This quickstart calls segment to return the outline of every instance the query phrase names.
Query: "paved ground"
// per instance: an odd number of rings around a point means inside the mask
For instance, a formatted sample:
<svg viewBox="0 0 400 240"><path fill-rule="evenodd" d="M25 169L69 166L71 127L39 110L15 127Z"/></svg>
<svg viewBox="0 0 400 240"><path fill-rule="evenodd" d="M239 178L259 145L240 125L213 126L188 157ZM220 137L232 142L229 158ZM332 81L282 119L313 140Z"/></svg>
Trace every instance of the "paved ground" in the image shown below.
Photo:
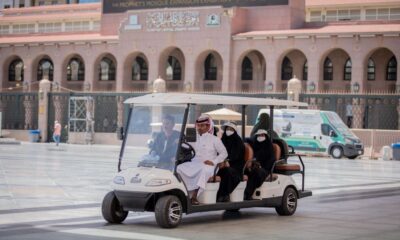
<svg viewBox="0 0 400 240"><path fill-rule="evenodd" d="M63 145L59 147L49 144L24 143L20 145L0 145L0 239L39 239L43 240L64 239L140 239L144 240L157 239L241 239L381 239L400 239L400 161L354 160L337 160L318 158L306 158L306 188L313 191L314 196L300 200L297 212L293 217L279 217L273 209L256 208L243 210L238 214L228 214L222 211L185 215L180 226L172 230L162 229L157 226L153 213L131 213L126 221L120 225L108 225L101 216L100 205L103 197L110 189L109 183L116 170L119 148L115 146L93 146Z"/></svg>

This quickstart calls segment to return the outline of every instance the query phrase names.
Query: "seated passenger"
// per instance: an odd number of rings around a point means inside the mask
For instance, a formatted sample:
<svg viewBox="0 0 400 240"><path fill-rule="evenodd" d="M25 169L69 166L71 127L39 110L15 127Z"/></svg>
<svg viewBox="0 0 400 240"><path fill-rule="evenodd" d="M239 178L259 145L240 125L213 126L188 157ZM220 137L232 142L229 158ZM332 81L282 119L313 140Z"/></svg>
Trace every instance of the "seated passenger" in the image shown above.
<svg viewBox="0 0 400 240"><path fill-rule="evenodd" d="M213 176L215 167L218 164L224 161L228 155L222 141L217 137L213 135L213 126L212 119L207 115L201 115L196 121L196 129L198 134L196 141L193 145L196 155L191 162L186 162L177 166L177 173L179 173L183 180L189 192L192 190L191 203L195 205L199 204L197 198L205 189L208 179Z"/></svg>
<svg viewBox="0 0 400 240"><path fill-rule="evenodd" d="M275 158L272 143L268 135L267 131L263 129L260 129L256 132L254 137L250 139L250 143L253 149L256 162L252 164L252 166L246 169L245 174L248 175L248 180L247 185L245 191L245 200L251 200L255 189L261 186L270 172L274 162L275 162Z"/></svg>
<svg viewBox="0 0 400 240"><path fill-rule="evenodd" d="M222 165L218 171L217 175L221 177L220 186L217 195L217 202L226 202L230 200L229 197L230 193L232 193L242 179L242 173L244 166L244 157L245 149L244 144L241 138L237 133L237 127L235 123L228 122L223 125L222 129L224 132L221 139L228 153L228 159L229 161Z"/></svg>
<svg viewBox="0 0 400 240"><path fill-rule="evenodd" d="M150 153L154 155L154 153L160 157L159 164L161 166L167 167L172 166L175 160L177 150L177 146L179 142L180 132L173 129L175 125L175 121L173 116L169 115L165 115L162 120L162 126L161 132L156 133L154 138L154 142L150 145L151 150Z"/></svg>

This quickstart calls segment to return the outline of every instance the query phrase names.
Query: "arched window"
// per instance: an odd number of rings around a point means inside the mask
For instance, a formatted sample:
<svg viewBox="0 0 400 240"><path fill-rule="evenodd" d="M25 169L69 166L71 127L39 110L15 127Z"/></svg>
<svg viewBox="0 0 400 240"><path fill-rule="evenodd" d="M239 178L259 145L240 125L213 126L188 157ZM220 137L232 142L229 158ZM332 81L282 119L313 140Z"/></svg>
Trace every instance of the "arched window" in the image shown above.
<svg viewBox="0 0 400 240"><path fill-rule="evenodd" d="M146 61L141 57L136 57L132 65L132 80L138 81L139 80L148 80L148 67Z"/></svg>
<svg viewBox="0 0 400 240"><path fill-rule="evenodd" d="M333 80L333 65L331 60L329 59L331 58L326 58L324 62L324 69L323 74L324 80Z"/></svg>
<svg viewBox="0 0 400 240"><path fill-rule="evenodd" d="M351 80L352 68L352 63L350 58L345 62L344 69L344 80L348 80L347 81Z"/></svg>
<svg viewBox="0 0 400 240"><path fill-rule="evenodd" d="M204 64L205 76L204 74L205 79L203 80L217 80L217 67L216 60L213 54L210 53L205 60Z"/></svg>
<svg viewBox="0 0 400 240"><path fill-rule="evenodd" d="M371 58L368 60L367 75L367 79L370 80L375 80L375 63Z"/></svg>
<svg viewBox="0 0 400 240"><path fill-rule="evenodd" d="M282 64L281 73L281 79L284 80L290 80L293 76L293 69L292 64L289 58L285 57L283 60Z"/></svg>
<svg viewBox="0 0 400 240"><path fill-rule="evenodd" d="M114 62L109 58L108 57L104 57L101 61L100 63L99 74L99 80L102 81L115 81L116 77L116 71Z"/></svg>
<svg viewBox="0 0 400 240"><path fill-rule="evenodd" d="M306 60L303 66L303 80L308 80L308 61Z"/></svg>
<svg viewBox="0 0 400 240"><path fill-rule="evenodd" d="M24 65L22 60L20 59L14 59L9 66L8 75L10 76L8 77L9 81L15 81L22 82L24 79Z"/></svg>
<svg viewBox="0 0 400 240"><path fill-rule="evenodd" d="M67 80L70 81L84 81L84 78L85 70L83 62L78 58L72 58L69 63L67 67Z"/></svg>
<svg viewBox="0 0 400 240"><path fill-rule="evenodd" d="M169 80L181 80L181 74L182 70L181 69L181 65L179 61L176 57L170 56L169 55L166 70L166 79Z"/></svg>
<svg viewBox="0 0 400 240"><path fill-rule="evenodd" d="M245 57L242 62L242 66L241 79L244 80L253 80L253 68L251 60L247 57Z"/></svg>
<svg viewBox="0 0 400 240"><path fill-rule="evenodd" d="M52 61L48 59L41 59L39 63L37 73L37 80L39 81L43 79L48 79L49 81L53 81L53 73L54 69Z"/></svg>
<svg viewBox="0 0 400 240"><path fill-rule="evenodd" d="M397 61L395 57L393 56L389 61L387 65L387 74L386 72L387 77L386 80L395 81L397 80Z"/></svg>

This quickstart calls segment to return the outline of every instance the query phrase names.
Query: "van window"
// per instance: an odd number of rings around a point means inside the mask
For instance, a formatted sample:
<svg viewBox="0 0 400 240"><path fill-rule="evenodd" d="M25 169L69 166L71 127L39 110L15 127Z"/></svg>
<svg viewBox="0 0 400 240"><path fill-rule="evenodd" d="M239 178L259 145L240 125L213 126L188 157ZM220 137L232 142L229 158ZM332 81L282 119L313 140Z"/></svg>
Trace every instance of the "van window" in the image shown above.
<svg viewBox="0 0 400 240"><path fill-rule="evenodd" d="M329 126L331 125L325 124L321 124L321 131L323 135L329 136L329 134L330 130L331 130L333 129Z"/></svg>

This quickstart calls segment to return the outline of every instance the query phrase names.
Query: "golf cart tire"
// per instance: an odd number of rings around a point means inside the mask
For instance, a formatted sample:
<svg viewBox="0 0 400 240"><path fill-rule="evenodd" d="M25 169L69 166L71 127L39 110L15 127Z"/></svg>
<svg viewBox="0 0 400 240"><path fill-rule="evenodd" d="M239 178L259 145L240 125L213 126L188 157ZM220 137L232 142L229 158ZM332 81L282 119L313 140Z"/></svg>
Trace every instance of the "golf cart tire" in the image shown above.
<svg viewBox="0 0 400 240"><path fill-rule="evenodd" d="M331 156L336 159L339 159L343 157L344 151L343 153L343 148L340 146L333 146L331 150Z"/></svg>
<svg viewBox="0 0 400 240"><path fill-rule="evenodd" d="M275 207L276 212L280 215L283 216L289 216L294 214L296 210L297 206L297 194L296 190L291 187L288 187L285 191L283 196L281 206L277 207Z"/></svg>
<svg viewBox="0 0 400 240"><path fill-rule="evenodd" d="M110 223L119 223L123 222L126 218L128 214L128 211L124 211L120 205L120 204L114 192L111 192L107 193L103 200L102 205L102 214L104 219Z"/></svg>
<svg viewBox="0 0 400 240"><path fill-rule="evenodd" d="M173 195L167 195L158 199L158 200L155 206L155 215L156 221L159 226L163 228L173 228L177 227L180 223L182 219L183 206L179 198Z"/></svg>

